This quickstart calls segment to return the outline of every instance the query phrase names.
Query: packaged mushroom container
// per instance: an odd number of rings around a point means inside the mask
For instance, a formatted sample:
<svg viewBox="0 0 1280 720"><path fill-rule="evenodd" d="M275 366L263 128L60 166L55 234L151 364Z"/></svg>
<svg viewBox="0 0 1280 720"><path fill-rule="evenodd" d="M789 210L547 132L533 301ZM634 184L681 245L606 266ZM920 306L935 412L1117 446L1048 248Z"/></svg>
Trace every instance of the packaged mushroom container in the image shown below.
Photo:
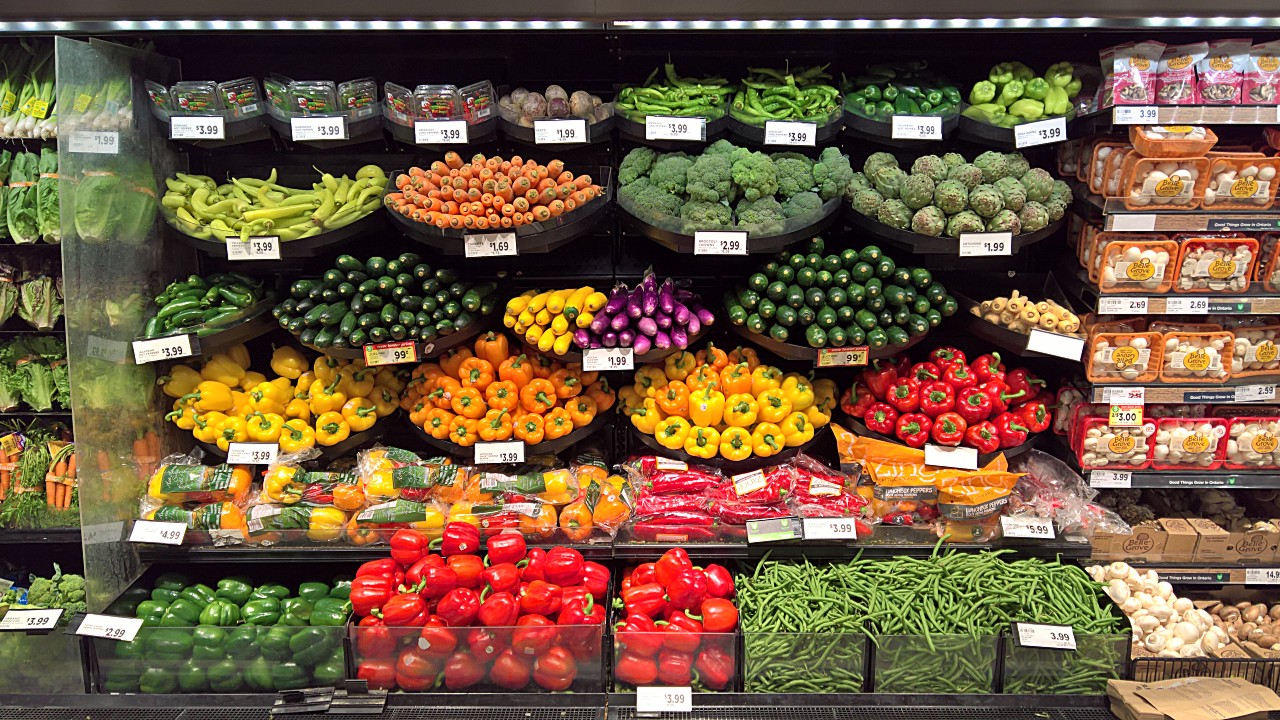
<svg viewBox="0 0 1280 720"><path fill-rule="evenodd" d="M1224 459L1224 467L1232 469L1247 469L1274 468L1280 465L1280 417L1245 416L1233 418L1229 421Z"/></svg>
<svg viewBox="0 0 1280 720"><path fill-rule="evenodd" d="M1217 137L1210 128L1199 126L1144 126L1134 125L1129 128L1130 141L1138 153L1149 158L1185 158L1203 156L1212 149L1217 142Z"/></svg>
<svg viewBox="0 0 1280 720"><path fill-rule="evenodd" d="M1078 461L1082 469L1107 469L1138 470L1150 467L1149 436L1155 429L1150 422L1142 427L1126 428L1110 427L1106 418L1094 417L1085 419L1081 425L1082 435L1079 444Z"/></svg>
<svg viewBox="0 0 1280 720"><path fill-rule="evenodd" d="M1113 240L1109 238L1103 256L1098 284L1101 293L1165 293L1172 287L1175 267L1173 261L1177 257L1179 250L1178 244L1167 240ZM1123 233L1101 233L1100 235L1123 236Z"/></svg>
<svg viewBox="0 0 1280 720"><path fill-rule="evenodd" d="M1225 443L1218 442L1227 434L1226 421L1218 418L1205 418L1187 419L1165 418L1156 421L1156 431L1152 439L1152 467L1156 469L1178 470L1190 468L1194 469L1213 470L1221 466Z"/></svg>
<svg viewBox="0 0 1280 720"><path fill-rule="evenodd" d="M1182 245L1173 288L1177 293L1189 293L1240 294L1248 290L1258 252L1258 242L1251 238L1199 238L1186 240Z"/></svg>
<svg viewBox="0 0 1280 720"><path fill-rule="evenodd" d="M1106 165L1108 158L1116 151L1122 149L1131 149L1131 144L1121 141L1100 141L1094 145L1089 164L1089 172L1087 177L1089 190L1092 194L1103 195Z"/></svg>
<svg viewBox="0 0 1280 720"><path fill-rule="evenodd" d="M1125 161L1124 180L1122 184L1125 207L1132 210L1153 208L1190 210L1198 207L1208 175L1208 162L1204 157L1169 159L1145 158L1131 152Z"/></svg>
<svg viewBox="0 0 1280 720"><path fill-rule="evenodd" d="M1109 155L1103 169L1102 194L1107 198L1123 196L1122 185L1126 159L1137 152L1131 147L1118 148L1118 149Z"/></svg>
<svg viewBox="0 0 1280 720"><path fill-rule="evenodd" d="M1280 164L1280 158L1269 158L1260 154L1248 153L1213 153L1209 155L1210 173L1202 202L1203 208L1224 209L1250 209L1265 210L1273 205L1276 192L1275 177Z"/></svg>
<svg viewBox="0 0 1280 720"><path fill-rule="evenodd" d="M1176 383L1222 383L1229 377L1229 366L1224 363L1223 354L1233 352L1235 338L1230 331L1188 333L1174 332L1163 335L1163 360L1160 366L1160 380Z"/></svg>
<svg viewBox="0 0 1280 720"><path fill-rule="evenodd" d="M1257 281L1261 282L1264 289L1269 292L1275 292L1280 291L1280 263L1276 262L1280 254L1277 249L1280 244L1280 233L1263 233L1260 238L1260 256L1255 277Z"/></svg>
<svg viewBox="0 0 1280 720"><path fill-rule="evenodd" d="M1276 344L1277 334L1280 334L1280 326L1236 328L1233 332L1235 337L1231 373L1232 377L1245 377L1259 375L1272 375L1280 373L1280 349Z"/></svg>
<svg viewBox="0 0 1280 720"><path fill-rule="evenodd" d="M1092 383L1138 383L1154 381L1158 376L1162 361L1164 344L1159 333L1097 333L1090 340L1091 353L1086 375Z"/></svg>

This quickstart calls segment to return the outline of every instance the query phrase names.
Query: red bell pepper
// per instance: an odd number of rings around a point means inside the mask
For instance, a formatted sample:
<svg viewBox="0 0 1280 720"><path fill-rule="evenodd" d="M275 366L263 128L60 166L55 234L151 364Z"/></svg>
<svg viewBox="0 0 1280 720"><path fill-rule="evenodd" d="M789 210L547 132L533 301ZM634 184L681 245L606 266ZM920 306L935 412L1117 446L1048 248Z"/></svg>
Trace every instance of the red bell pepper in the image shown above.
<svg viewBox="0 0 1280 720"><path fill-rule="evenodd" d="M520 614L520 604L516 597L508 592L499 592L488 595L488 588L481 594L482 601L477 614L477 620L481 625L489 627L508 627L514 625Z"/></svg>
<svg viewBox="0 0 1280 720"><path fill-rule="evenodd" d="M435 612L451 627L464 627L472 625L476 619L480 607L479 596L474 590L467 588L454 588L437 602Z"/></svg>
<svg viewBox="0 0 1280 720"><path fill-rule="evenodd" d="M566 591L557 622L558 625L602 625L605 618L604 605L597 605L591 595L582 590L572 589Z"/></svg>
<svg viewBox="0 0 1280 720"><path fill-rule="evenodd" d="M975 359L971 366L972 373L980 383L994 380L1005 381L1005 367L1000 361L1000 355L994 352L982 355Z"/></svg>
<svg viewBox="0 0 1280 720"><path fill-rule="evenodd" d="M978 381L976 377L966 365L950 365L943 374L942 380L952 387L958 392L966 388L978 386Z"/></svg>
<svg viewBox="0 0 1280 720"><path fill-rule="evenodd" d="M404 571L393 558L384 558L363 563L357 570L355 577L374 576L386 577L394 580L393 587L404 582Z"/></svg>
<svg viewBox="0 0 1280 720"><path fill-rule="evenodd" d="M932 429L932 437L938 444L946 446L959 446L964 437L968 425L960 414L953 412L948 412L940 415L935 419Z"/></svg>
<svg viewBox="0 0 1280 720"><path fill-rule="evenodd" d="M956 412L970 425L986 420L990 416L992 409L992 402L990 397L983 391L977 387L966 387L958 392L956 406Z"/></svg>
<svg viewBox="0 0 1280 720"><path fill-rule="evenodd" d="M447 688L453 690L461 690L476 684L485 678L486 672L485 667L472 656L469 652L459 651L448 657L443 669L444 683Z"/></svg>
<svg viewBox="0 0 1280 720"><path fill-rule="evenodd" d="M669 600L669 607L689 611L695 611L707 596L707 586L705 577L701 570L689 568L677 573L667 586L667 593Z"/></svg>
<svg viewBox="0 0 1280 720"><path fill-rule="evenodd" d="M630 578L635 585L641 585L656 582L656 563L652 562L646 562L635 567L630 574Z"/></svg>
<svg viewBox="0 0 1280 720"><path fill-rule="evenodd" d="M1034 401L1021 405L1016 413L1021 416L1025 422L1028 430L1032 433L1042 432L1048 429L1052 421L1052 414L1043 403Z"/></svg>
<svg viewBox="0 0 1280 720"><path fill-rule="evenodd" d="M437 565L423 568L420 593L426 600L439 600L458 586L456 572L447 566Z"/></svg>
<svg viewBox="0 0 1280 720"><path fill-rule="evenodd" d="M382 620L375 617L370 616L362 619L356 631L356 647L357 657L361 659L376 658L392 658L397 648L396 638ZM376 621L376 624L365 624L366 620Z"/></svg>
<svg viewBox="0 0 1280 720"><path fill-rule="evenodd" d="M395 595L397 585L393 579L377 575L366 575L357 577L352 580L350 596L354 612L361 617L373 614Z"/></svg>
<svg viewBox="0 0 1280 720"><path fill-rule="evenodd" d="M609 569L600 563L588 561L584 563L580 584L592 595L597 602L603 602L607 595L611 576Z"/></svg>
<svg viewBox="0 0 1280 720"><path fill-rule="evenodd" d="M443 657L430 656L413 645L401 652L395 667L395 677L396 685L402 690L412 692L424 691L434 686L443 666Z"/></svg>
<svg viewBox="0 0 1280 720"><path fill-rule="evenodd" d="M571 687L577 675L577 662L567 650L561 647L552 647L541 654L535 659L533 675L534 682L545 689L555 691L564 691Z"/></svg>
<svg viewBox="0 0 1280 720"><path fill-rule="evenodd" d="M416 562L405 571L404 578L404 585L407 587L416 587L422 585L425 574L426 575L428 568L445 566L445 562L443 558L435 554L428 554Z"/></svg>
<svg viewBox="0 0 1280 720"><path fill-rule="evenodd" d="M922 384L941 379L944 370L932 362L924 361L915 363L909 369L903 376L915 379Z"/></svg>
<svg viewBox="0 0 1280 720"><path fill-rule="evenodd" d="M1017 368L1006 375L1005 382L1009 388L1010 392L1025 391L1024 395L1029 398L1034 396L1039 392L1040 388L1046 385L1045 381L1037 377L1025 368Z"/></svg>
<svg viewBox="0 0 1280 720"><path fill-rule="evenodd" d="M456 582L458 587L465 587L478 590L483 586L482 574L485 569L484 561L477 555L457 555L447 558L446 565L456 573Z"/></svg>
<svg viewBox="0 0 1280 720"><path fill-rule="evenodd" d="M723 690L728 687L734 676L734 661L733 656L717 646L708 646L699 653L695 663L695 667L703 684L714 690Z"/></svg>
<svg viewBox="0 0 1280 720"><path fill-rule="evenodd" d="M562 590L560 586L543 581L536 580L529 583L520 590L519 599L522 613L550 616L559 611L562 601Z"/></svg>
<svg viewBox="0 0 1280 720"><path fill-rule="evenodd" d="M659 621L655 624L660 628L664 647L684 652L695 652L701 643L702 637L700 630L695 632L682 624L665 621Z"/></svg>
<svg viewBox="0 0 1280 720"><path fill-rule="evenodd" d="M992 420L997 430L1001 449L1011 448L1021 444L1027 440L1027 427L1023 424L1023 417L1012 413L1003 413Z"/></svg>
<svg viewBox="0 0 1280 720"><path fill-rule="evenodd" d="M920 411L931 418L935 418L943 413L954 411L955 404L955 390L945 382L935 381L924 385L920 389Z"/></svg>
<svg viewBox="0 0 1280 720"><path fill-rule="evenodd" d="M991 400L993 416L1001 414L1007 411L1009 401L1024 397L1027 394L1025 390L1010 392L1009 387L1002 381L993 380L981 384L978 386Z"/></svg>
<svg viewBox="0 0 1280 720"><path fill-rule="evenodd" d="M447 558L453 555L465 554L478 552L481 545L479 529L469 523L461 522L451 522L445 525L442 537L438 540L432 542L438 542L443 556Z"/></svg>
<svg viewBox="0 0 1280 720"><path fill-rule="evenodd" d="M357 665L357 679L365 680L370 689L387 690L394 689L397 685L397 663L394 658L362 658Z"/></svg>
<svg viewBox="0 0 1280 720"><path fill-rule="evenodd" d="M658 667L657 679L660 684L672 686L687 686L691 684L693 671L694 656L692 652L684 652L667 648L662 650L658 658L657 669Z"/></svg>
<svg viewBox="0 0 1280 720"><path fill-rule="evenodd" d="M467 646L473 655L484 660L492 659L510 648L510 636L511 630L496 630L488 628L474 628L469 631L466 640Z"/></svg>
<svg viewBox="0 0 1280 720"><path fill-rule="evenodd" d="M529 549L525 558L519 562L516 563L518 567L522 567L521 573L521 580L525 582L530 582L536 580L545 580L546 552L540 549ZM524 563L523 566L519 563Z"/></svg>
<svg viewBox="0 0 1280 720"><path fill-rule="evenodd" d="M519 690L527 686L531 678L533 665L531 660L518 654L510 647L498 654L489 672L490 681L503 688L514 691Z"/></svg>
<svg viewBox="0 0 1280 720"><path fill-rule="evenodd" d="M711 633L724 633L733 632L738 624L739 614L737 608L729 600L718 598L708 598L702 602L700 609L704 631Z"/></svg>
<svg viewBox="0 0 1280 720"><path fill-rule="evenodd" d="M895 382L888 391L885 400L892 408L903 414L915 412L920 406L920 391L918 382L913 379L903 378Z"/></svg>
<svg viewBox="0 0 1280 720"><path fill-rule="evenodd" d="M703 571L706 578L708 596L712 598L732 598L735 594L735 587L733 577L724 566L712 563L706 566Z"/></svg>
<svg viewBox="0 0 1280 720"><path fill-rule="evenodd" d="M655 581L665 588L677 574L686 569L692 568L693 564L685 550L681 548L671 548L664 553L655 564Z"/></svg>
<svg viewBox="0 0 1280 720"><path fill-rule="evenodd" d="M970 425L965 434L965 444L975 448L981 453L991 453L999 449L1000 443L998 432L995 425L988 421L983 421Z"/></svg>
<svg viewBox="0 0 1280 720"><path fill-rule="evenodd" d="M552 646L558 638L557 626L544 616L540 615L526 615L519 618L512 636L511 647L518 653L526 655L535 655Z"/></svg>
<svg viewBox="0 0 1280 720"><path fill-rule="evenodd" d="M571 586L580 583L585 562L581 553L573 549L562 547L556 547L547 552L545 574L547 582L564 587Z"/></svg>
<svg viewBox="0 0 1280 720"><path fill-rule="evenodd" d="M894 363L880 360L873 360L871 366L863 371L861 378L875 398L885 399L891 388L898 378L898 370Z"/></svg>
<svg viewBox="0 0 1280 720"><path fill-rule="evenodd" d="M616 643L627 651L643 657L651 657L657 653L664 643L660 628L651 617L636 613L628 615L624 621L617 624L614 630L614 638Z"/></svg>
<svg viewBox="0 0 1280 720"><path fill-rule="evenodd" d="M883 402L876 402L868 408L864 417L864 424L869 430L889 437L893 436L897 420L899 416L898 411L888 404Z"/></svg>
<svg viewBox="0 0 1280 720"><path fill-rule="evenodd" d="M868 406L877 401L876 397L864 384L860 382L851 387L844 390L840 399L840 406L842 411L850 417L862 418Z"/></svg>
<svg viewBox="0 0 1280 720"><path fill-rule="evenodd" d="M489 537L486 541L487 553L487 562L489 566L507 563L517 563L525 558L527 550L526 542L522 534L518 532L504 532Z"/></svg>
<svg viewBox="0 0 1280 720"><path fill-rule="evenodd" d="M928 416L920 413L907 413L900 416L897 422L895 432L896 437L910 447L921 448L926 444L930 436L932 422Z"/></svg>
<svg viewBox="0 0 1280 720"><path fill-rule="evenodd" d="M436 625L424 625L417 641L417 647L424 653L430 656L442 658L449 656L454 651L458 644L458 630Z"/></svg>
<svg viewBox="0 0 1280 720"><path fill-rule="evenodd" d="M617 680L627 685L634 686L645 686L652 685L656 680L658 676L657 666L652 656L646 656L638 654L628 649L618 654L614 667L614 674Z"/></svg>
<svg viewBox="0 0 1280 720"><path fill-rule="evenodd" d="M427 605L423 598L416 594L397 594L384 603L380 610L375 610L373 614L380 616L388 627L421 627L427 619L428 609Z"/></svg>
<svg viewBox="0 0 1280 720"><path fill-rule="evenodd" d="M396 531L389 541L391 557L402 566L409 567L418 561L428 552L429 541L427 537L420 532L411 529L403 528Z"/></svg>
<svg viewBox="0 0 1280 720"><path fill-rule="evenodd" d="M929 359L939 367L945 369L955 364L963 365L967 364L965 354L957 348L946 346L941 346L930 352Z"/></svg>

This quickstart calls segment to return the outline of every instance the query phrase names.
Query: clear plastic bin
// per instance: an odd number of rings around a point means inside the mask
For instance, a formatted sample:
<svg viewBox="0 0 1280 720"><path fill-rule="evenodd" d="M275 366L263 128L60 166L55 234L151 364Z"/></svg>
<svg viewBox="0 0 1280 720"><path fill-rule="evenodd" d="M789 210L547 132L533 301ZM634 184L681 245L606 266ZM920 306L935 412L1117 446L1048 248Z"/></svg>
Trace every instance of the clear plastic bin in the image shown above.
<svg viewBox="0 0 1280 720"><path fill-rule="evenodd" d="M873 692L904 694L926 693L941 694L989 694L994 692L995 667L999 638L995 636L942 635L922 636L878 636L874 655Z"/></svg>
<svg viewBox="0 0 1280 720"><path fill-rule="evenodd" d="M1152 450L1152 468L1162 470L1216 470L1221 466L1227 443L1221 441L1227 434L1227 422L1219 418L1164 418L1156 421L1156 434L1150 439Z"/></svg>
<svg viewBox="0 0 1280 720"><path fill-rule="evenodd" d="M1193 210L1200 206L1208 178L1208 160L1202 157L1182 158L1147 158L1134 153L1127 157L1123 168L1120 194L1127 209L1134 210L1163 209L1170 210Z"/></svg>
<svg viewBox="0 0 1280 720"><path fill-rule="evenodd" d="M738 663L738 633L703 633L695 635L696 646L687 652L664 646L670 641L671 633L631 633L615 630L613 634L612 686L613 692L632 692L638 686L691 686L697 691L731 691L736 689L739 680ZM663 647L653 654L647 654L646 646L651 647L656 644Z"/></svg>
<svg viewBox="0 0 1280 720"><path fill-rule="evenodd" d="M1146 239L1122 237L1125 233L1107 233L1098 234L1098 243L1104 243L1097 281L1101 293L1165 293L1172 287L1179 250L1178 244L1167 240Z"/></svg>
<svg viewBox="0 0 1280 720"><path fill-rule="evenodd" d="M1129 656L1130 634L1109 635L1076 635L1076 649L1072 651L1038 648L1026 648L1016 645L1012 637L1006 637L1004 643L1003 678L1002 688L1004 694L1034 695L1101 695L1105 693L1107 681L1111 679L1121 679L1124 675Z"/></svg>
<svg viewBox="0 0 1280 720"><path fill-rule="evenodd" d="M1280 416L1241 416L1230 419L1228 423L1223 466L1235 470L1254 470L1280 467Z"/></svg>
<svg viewBox="0 0 1280 720"><path fill-rule="evenodd" d="M1173 383L1223 383L1230 377L1230 359L1234 345L1234 335L1230 332L1164 333L1162 343L1163 351L1159 374L1161 381Z"/></svg>
<svg viewBox="0 0 1280 720"><path fill-rule="evenodd" d="M863 691L867 653L868 635L849 633L744 633L743 681L745 693L857 693Z"/></svg>
<svg viewBox="0 0 1280 720"><path fill-rule="evenodd" d="M20 632L0 632L0 657L4 658L4 672L0 676L0 694L83 694L86 690L79 636L65 635L60 628L45 634L27 634Z"/></svg>
<svg viewBox="0 0 1280 720"><path fill-rule="evenodd" d="M1086 367L1086 376L1092 383L1140 383L1153 381L1158 377L1163 358L1162 336L1157 333L1120 333L1102 332L1093 334L1090 340L1091 353L1090 361Z"/></svg>

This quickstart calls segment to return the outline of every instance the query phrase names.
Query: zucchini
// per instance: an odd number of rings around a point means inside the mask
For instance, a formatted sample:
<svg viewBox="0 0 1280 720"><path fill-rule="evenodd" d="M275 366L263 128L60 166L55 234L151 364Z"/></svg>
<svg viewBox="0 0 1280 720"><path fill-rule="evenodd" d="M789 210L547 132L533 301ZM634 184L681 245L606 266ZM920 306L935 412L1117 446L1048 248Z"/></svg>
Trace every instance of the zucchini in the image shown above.
<svg viewBox="0 0 1280 720"><path fill-rule="evenodd" d="M770 338L778 342L785 343L789 337L789 332L785 326L775 324L770 328L769 333Z"/></svg>
<svg viewBox="0 0 1280 720"><path fill-rule="evenodd" d="M365 264L365 271L372 277L379 277L385 275L387 262L383 257L375 256L368 259Z"/></svg>
<svg viewBox="0 0 1280 720"><path fill-rule="evenodd" d="M434 270L429 264L418 264L414 266L412 273L417 280L424 281L432 278L434 274Z"/></svg>
<svg viewBox="0 0 1280 720"><path fill-rule="evenodd" d="M301 332L298 336L300 342L305 345L313 345L316 337L320 331L320 328L316 327L308 327Z"/></svg>
<svg viewBox="0 0 1280 720"><path fill-rule="evenodd" d="M378 288L378 281L375 279L367 279L359 284L357 287L357 291L362 295L376 292Z"/></svg>
<svg viewBox="0 0 1280 720"><path fill-rule="evenodd" d="M827 337L823 329L816 325L812 325L807 328L805 334L805 338L810 347L819 348L824 347L827 343Z"/></svg>
<svg viewBox="0 0 1280 720"><path fill-rule="evenodd" d="M346 281L358 286L359 285L369 279L369 275L361 270L355 270L347 273L346 277Z"/></svg>
<svg viewBox="0 0 1280 720"><path fill-rule="evenodd" d="M293 298L300 300L307 298L310 292L315 286L314 280L300 279L292 282L290 286L290 293Z"/></svg>
<svg viewBox="0 0 1280 720"><path fill-rule="evenodd" d="M379 324L379 315L372 313L363 313L358 316L356 320L356 325L358 329L367 330Z"/></svg>
<svg viewBox="0 0 1280 720"><path fill-rule="evenodd" d="M443 309L447 318L454 319L463 311L461 305L457 302L452 300L444 304Z"/></svg>
<svg viewBox="0 0 1280 720"><path fill-rule="evenodd" d="M906 267L897 267L894 271L891 279L894 284L906 288L912 287L911 273Z"/></svg>
<svg viewBox="0 0 1280 720"><path fill-rule="evenodd" d="M838 317L836 311L827 305L820 308L816 314L816 324L824 330L828 330L834 327L838 321Z"/></svg>
<svg viewBox="0 0 1280 720"><path fill-rule="evenodd" d="M877 319L875 313L867 309L861 309L855 315L855 323L865 331L869 331L877 326Z"/></svg>
<svg viewBox="0 0 1280 720"><path fill-rule="evenodd" d="M764 292L768 288L770 283L768 278L765 274L757 272L749 276L747 280L747 284L748 288L758 293Z"/></svg>
<svg viewBox="0 0 1280 720"><path fill-rule="evenodd" d="M846 291L838 287L830 287L826 292L826 296L827 304L835 308L843 307L848 303L848 297Z"/></svg>
<svg viewBox="0 0 1280 720"><path fill-rule="evenodd" d="M365 344L368 340L368 334L365 329L357 328L348 336L348 342L351 347L359 347Z"/></svg>
<svg viewBox="0 0 1280 720"><path fill-rule="evenodd" d="M866 335L864 329L856 325L849 325L845 327L845 333L846 343L853 346L858 346L866 343Z"/></svg>
<svg viewBox="0 0 1280 720"><path fill-rule="evenodd" d="M758 293L741 286L735 288L736 296L743 307L748 310L753 310L758 306L760 297Z"/></svg>
<svg viewBox="0 0 1280 720"><path fill-rule="evenodd" d="M805 292L797 285L794 284L789 286L785 300L786 304L794 309L798 309L804 306L805 302Z"/></svg>
<svg viewBox="0 0 1280 720"><path fill-rule="evenodd" d="M386 271L386 275L397 276L406 270L398 259L394 259L387 262Z"/></svg>
<svg viewBox="0 0 1280 720"><path fill-rule="evenodd" d="M847 340L844 330L838 325L827 330L827 339L829 344L833 347L844 347Z"/></svg>
<svg viewBox="0 0 1280 720"><path fill-rule="evenodd" d="M810 308L819 308L826 305L826 294L821 288L813 287L808 290L805 295L805 299L806 305Z"/></svg>
<svg viewBox="0 0 1280 720"><path fill-rule="evenodd" d="M397 323L406 326L416 325L416 317L414 312L407 310L400 310L397 316Z"/></svg>
<svg viewBox="0 0 1280 720"><path fill-rule="evenodd" d="M397 258L400 264L404 267L412 267L418 265L421 259L418 254L410 252L403 253Z"/></svg>
<svg viewBox="0 0 1280 720"><path fill-rule="evenodd" d="M731 291L726 291L723 300L728 316L729 321L734 325L740 326L744 324L748 315L747 311L738 300Z"/></svg>
<svg viewBox="0 0 1280 720"><path fill-rule="evenodd" d="M905 306L907 303L907 297L904 289L894 285L885 285L882 289L882 293L885 300L888 305L896 308Z"/></svg>
<svg viewBox="0 0 1280 720"><path fill-rule="evenodd" d="M823 266L822 268L830 273L834 274L841 269L841 260L840 256L833 254L823 257Z"/></svg>
<svg viewBox="0 0 1280 720"><path fill-rule="evenodd" d="M389 327L397 322L399 314L398 307L393 304L387 304L382 307L380 313L380 324L384 326Z"/></svg>
<svg viewBox="0 0 1280 720"><path fill-rule="evenodd" d="M874 312L878 312L884 310L886 306L885 298L881 295L866 298L864 305L865 308Z"/></svg>
<svg viewBox="0 0 1280 720"><path fill-rule="evenodd" d="M403 325L398 323L393 325L389 329L389 333L392 339L397 341L405 339L408 335L408 329Z"/></svg>
<svg viewBox="0 0 1280 720"><path fill-rule="evenodd" d="M895 326L886 329L886 334L889 344L896 346L902 346L908 344L910 337L903 328Z"/></svg>
<svg viewBox="0 0 1280 720"><path fill-rule="evenodd" d="M344 315L350 312L349 307L343 303L336 302L326 306L319 316L320 323L325 326L336 325L340 323Z"/></svg>
<svg viewBox="0 0 1280 720"><path fill-rule="evenodd" d="M752 313L746 318L745 325L747 329L754 333L761 334L765 331L765 320L757 313Z"/></svg>
<svg viewBox="0 0 1280 720"><path fill-rule="evenodd" d="M832 286L834 280L833 276L829 271L822 269L817 272L815 284L816 286L824 289Z"/></svg>
<svg viewBox="0 0 1280 720"><path fill-rule="evenodd" d="M794 326L798 319L798 315L795 309L787 305L780 305L776 307L775 320L775 325L780 325L786 327Z"/></svg>
<svg viewBox="0 0 1280 720"><path fill-rule="evenodd" d="M850 269L850 274L853 281L859 283L865 283L874 276L874 268L868 263L864 262L860 262Z"/></svg>
<svg viewBox="0 0 1280 720"><path fill-rule="evenodd" d="M816 313L814 309L806 306L797 310L797 323L803 327L806 327L815 323L816 319Z"/></svg>
<svg viewBox="0 0 1280 720"><path fill-rule="evenodd" d="M884 348L888 343L888 339L885 331L877 327L866 332L866 344L872 349L877 349Z"/></svg>
<svg viewBox="0 0 1280 720"><path fill-rule="evenodd" d="M390 336L386 328L380 326L376 326L368 330L368 339L369 343L379 343L386 342Z"/></svg>
<svg viewBox="0 0 1280 720"><path fill-rule="evenodd" d="M874 263L879 261L883 254L879 247L872 245L868 245L861 250L858 255L860 260L867 263Z"/></svg>
<svg viewBox="0 0 1280 720"><path fill-rule="evenodd" d="M342 254L335 259L335 267L345 272L363 270L366 265L352 255Z"/></svg>
<svg viewBox="0 0 1280 720"><path fill-rule="evenodd" d="M322 276L322 280L326 286L335 287L346 280L345 272L337 269L328 269Z"/></svg>
<svg viewBox="0 0 1280 720"><path fill-rule="evenodd" d="M882 279L890 279L895 271L896 266L893 260L887 256L882 256L877 262L875 266L875 272L876 276Z"/></svg>
<svg viewBox="0 0 1280 720"><path fill-rule="evenodd" d="M330 327L324 327L316 334L311 344L318 348L324 349L331 346L335 337L334 329Z"/></svg>
<svg viewBox="0 0 1280 720"><path fill-rule="evenodd" d="M785 301L787 293L787 284L780 281L774 281L768 285L765 294L768 299L776 303Z"/></svg>
<svg viewBox="0 0 1280 720"><path fill-rule="evenodd" d="M351 298L356 294L357 290L356 286L344 280L344 281L337 286L337 291L341 298Z"/></svg>
<svg viewBox="0 0 1280 720"><path fill-rule="evenodd" d="M776 281L782 282L788 285L795 281L795 269L790 265L780 265L775 277Z"/></svg>
<svg viewBox="0 0 1280 720"><path fill-rule="evenodd" d="M757 308L757 312L763 320L772 320L776 313L777 305L772 301L767 298L762 298Z"/></svg>
<svg viewBox="0 0 1280 720"><path fill-rule="evenodd" d="M404 288L412 287L416 283L412 275L407 273L400 273L395 276L395 282L397 286Z"/></svg>

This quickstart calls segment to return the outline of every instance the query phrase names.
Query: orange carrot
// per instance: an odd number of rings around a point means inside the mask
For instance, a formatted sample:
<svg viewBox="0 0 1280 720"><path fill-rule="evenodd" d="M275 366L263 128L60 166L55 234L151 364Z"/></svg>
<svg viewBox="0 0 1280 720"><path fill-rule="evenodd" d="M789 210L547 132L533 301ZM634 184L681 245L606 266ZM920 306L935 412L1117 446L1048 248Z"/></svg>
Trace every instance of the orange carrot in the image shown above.
<svg viewBox="0 0 1280 720"><path fill-rule="evenodd" d="M463 161L461 157L457 152L451 151L447 151L444 156L444 162L447 167L451 169L460 169L463 165Z"/></svg>
<svg viewBox="0 0 1280 720"><path fill-rule="evenodd" d="M587 187L592 185L592 178L588 175L579 175L574 181L574 185L576 189L581 190L585 189Z"/></svg>

